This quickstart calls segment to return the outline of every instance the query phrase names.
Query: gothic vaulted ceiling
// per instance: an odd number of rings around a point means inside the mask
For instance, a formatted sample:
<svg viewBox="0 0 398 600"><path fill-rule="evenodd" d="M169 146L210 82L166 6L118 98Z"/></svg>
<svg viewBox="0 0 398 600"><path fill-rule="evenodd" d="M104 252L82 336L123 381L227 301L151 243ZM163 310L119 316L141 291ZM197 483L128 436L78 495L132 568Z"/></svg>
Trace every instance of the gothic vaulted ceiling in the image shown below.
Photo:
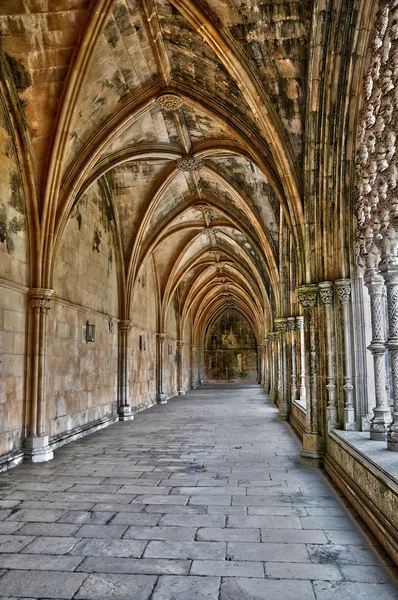
<svg viewBox="0 0 398 600"><path fill-rule="evenodd" d="M299 255L301 239L303 144L307 60L312 6L308 0L96 0L7 0L0 4L0 29L3 67L14 84L12 91L20 107L20 128L32 171L32 203L35 208L43 272L37 275L42 285L50 285L57 246L71 210L89 190L106 195L117 223L127 308L142 264L149 259L155 265L161 302L164 308L178 292L182 317L205 323L231 304L247 316L259 337L266 331L270 309L279 303L279 255L281 218L286 225Z"/></svg>

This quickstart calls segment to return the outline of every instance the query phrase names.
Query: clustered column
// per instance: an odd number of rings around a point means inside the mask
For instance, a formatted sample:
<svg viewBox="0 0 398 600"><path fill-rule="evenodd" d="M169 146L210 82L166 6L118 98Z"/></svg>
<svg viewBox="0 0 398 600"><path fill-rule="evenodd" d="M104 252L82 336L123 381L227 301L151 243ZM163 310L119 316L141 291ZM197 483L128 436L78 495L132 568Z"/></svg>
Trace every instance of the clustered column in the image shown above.
<svg viewBox="0 0 398 600"><path fill-rule="evenodd" d="M31 325L30 355L31 385L29 396L29 407L27 425L27 436L25 442L25 458L33 462L44 462L53 459L53 452L49 445L49 438L45 431L46 419L45 384L46 351L47 321L48 312L52 308L54 291L51 289L33 288L30 293Z"/></svg>
<svg viewBox="0 0 398 600"><path fill-rule="evenodd" d="M161 404L166 404L167 400L166 396L163 390L163 344L165 340L165 333L156 333L157 345L157 402Z"/></svg>
<svg viewBox="0 0 398 600"><path fill-rule="evenodd" d="M119 414L119 420L124 421L130 421L134 419L134 416L129 401L129 375L128 346L128 337L132 327L131 321L127 320L121 320L119 323L119 331L120 335L119 342L119 358L120 396L118 412Z"/></svg>
<svg viewBox="0 0 398 600"><path fill-rule="evenodd" d="M177 387L178 395L185 395L185 391L183 388L183 354L184 340L177 340Z"/></svg>

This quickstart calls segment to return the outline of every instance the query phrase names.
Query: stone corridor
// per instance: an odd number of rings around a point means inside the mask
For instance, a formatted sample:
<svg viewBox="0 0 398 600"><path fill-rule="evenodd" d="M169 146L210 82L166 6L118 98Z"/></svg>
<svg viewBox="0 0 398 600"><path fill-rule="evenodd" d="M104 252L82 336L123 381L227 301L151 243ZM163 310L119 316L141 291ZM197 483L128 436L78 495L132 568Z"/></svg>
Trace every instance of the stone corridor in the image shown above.
<svg viewBox="0 0 398 600"><path fill-rule="evenodd" d="M350 511L319 470L297 465L301 445L287 423L277 421L277 409L267 401L259 386L206 386L139 414L133 422L121 422L56 451L54 460L46 465L25 464L0 475L0 597L4 600L23 598L167 600L260 600L274 598L282 600L362 600L373 597L379 600L395 600L398 596L395 572L370 535L364 534Z"/></svg>

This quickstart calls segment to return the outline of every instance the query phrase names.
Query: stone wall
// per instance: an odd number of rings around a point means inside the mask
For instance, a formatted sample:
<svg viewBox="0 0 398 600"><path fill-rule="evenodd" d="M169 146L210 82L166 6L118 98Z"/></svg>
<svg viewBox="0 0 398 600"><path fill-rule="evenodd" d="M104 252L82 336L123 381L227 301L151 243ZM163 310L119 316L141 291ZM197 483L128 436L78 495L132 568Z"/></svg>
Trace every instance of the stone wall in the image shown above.
<svg viewBox="0 0 398 600"><path fill-rule="evenodd" d="M56 298L55 307L49 312L47 350L47 385L46 390L48 430L50 437L59 436L71 430L108 417L116 411L118 360L118 285L112 223L108 217L107 204L96 184L87 193L73 210L66 226L56 260L53 285ZM95 342L86 342L86 321L95 325Z"/></svg>
<svg viewBox="0 0 398 600"><path fill-rule="evenodd" d="M10 119L7 114L2 112L0 104L0 373L0 455L19 452L23 432L25 388L26 384L25 369L27 338L27 288L29 281L27 227L24 202L22 194L22 183L14 146Z"/></svg>

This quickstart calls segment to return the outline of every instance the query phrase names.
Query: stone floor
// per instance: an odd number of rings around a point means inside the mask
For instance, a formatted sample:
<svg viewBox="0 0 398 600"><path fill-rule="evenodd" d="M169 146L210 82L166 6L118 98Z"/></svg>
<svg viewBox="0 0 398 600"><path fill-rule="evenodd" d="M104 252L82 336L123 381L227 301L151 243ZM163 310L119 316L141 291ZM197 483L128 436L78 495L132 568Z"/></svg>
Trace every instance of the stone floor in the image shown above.
<svg viewBox="0 0 398 600"><path fill-rule="evenodd" d="M287 424L276 421L276 410L257 387L205 387L139 414L133 422L119 423L56 451L54 460L44 465L23 465L0 476L0 596L2 600L20 598L168 600L333 600L398 599L395 572L370 536L362 532L354 517L319 470L298 466L299 442Z"/></svg>

